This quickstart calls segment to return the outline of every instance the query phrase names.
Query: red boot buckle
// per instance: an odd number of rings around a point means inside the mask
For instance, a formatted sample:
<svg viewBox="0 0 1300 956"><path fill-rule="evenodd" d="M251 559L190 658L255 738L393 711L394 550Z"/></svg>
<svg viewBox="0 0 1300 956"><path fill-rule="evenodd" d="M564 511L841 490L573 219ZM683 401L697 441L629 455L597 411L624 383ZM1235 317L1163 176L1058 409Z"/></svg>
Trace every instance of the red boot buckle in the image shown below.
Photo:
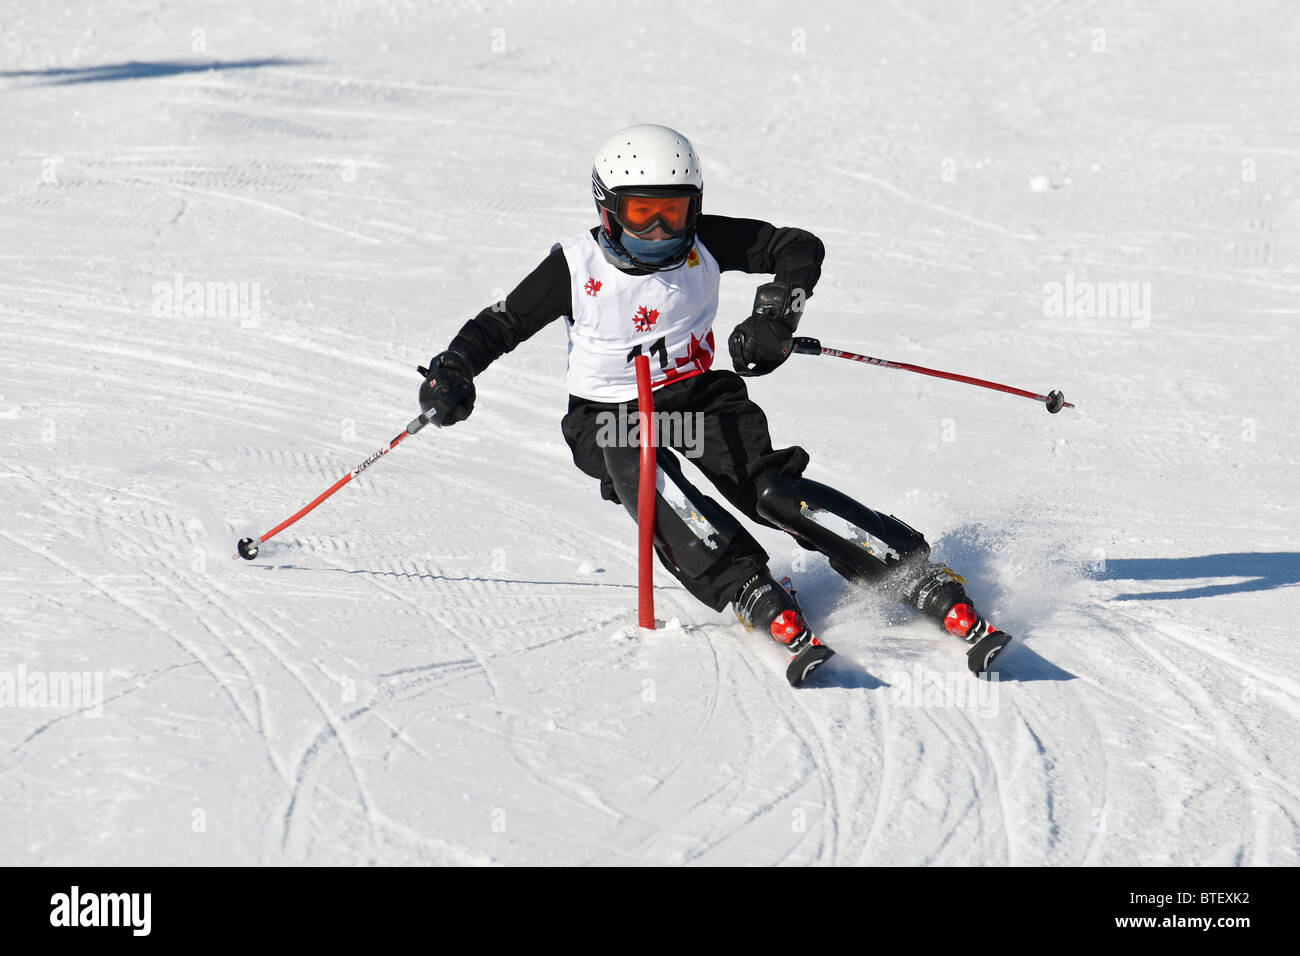
<svg viewBox="0 0 1300 956"><path fill-rule="evenodd" d="M773 638L779 642L787 645L805 631L806 627L798 611L792 610L784 610L772 622L770 626L770 632Z"/></svg>
<svg viewBox="0 0 1300 956"><path fill-rule="evenodd" d="M969 635L978 622L979 618L973 606L968 603L960 603L953 606L947 613L944 620L944 626L947 632L954 636L964 639Z"/></svg>

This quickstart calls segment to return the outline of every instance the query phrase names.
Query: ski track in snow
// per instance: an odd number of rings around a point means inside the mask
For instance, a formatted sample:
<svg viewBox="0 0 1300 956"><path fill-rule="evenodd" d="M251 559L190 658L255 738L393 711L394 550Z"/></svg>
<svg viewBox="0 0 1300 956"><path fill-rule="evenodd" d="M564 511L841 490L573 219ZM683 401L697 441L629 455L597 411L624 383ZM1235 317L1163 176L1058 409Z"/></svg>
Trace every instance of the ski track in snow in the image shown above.
<svg viewBox="0 0 1300 956"><path fill-rule="evenodd" d="M214 29L214 69L96 83L0 76L0 134L16 145L0 164L0 673L101 673L102 706L0 707L0 858L13 864L1300 865L1300 662L1286 625L1300 570L1294 535L1294 295L1300 287L1300 128L1274 105L1297 83L1295 20L1286 4L1264 4L1252 18L1105 0L911 9L891 1L876 11L836 2L806 16L806 53L763 10L734 3L683 11L664 63L676 80L648 100L643 75L622 63L616 22L573 9L334 8L315 26L259 9L280 65L226 70L216 49L252 41ZM778 575L790 572L835 659L796 692L784 683L781 651L658 574L656 632L637 630L634 525L573 466L562 439L564 344L559 328L544 330L480 377L473 420L421 433L245 563L231 558L237 537L266 530L382 446L414 415L415 367L535 265L556 238L589 225L589 148L626 121L676 122L695 139L709 173L708 209L812 228L829 250L803 329L829 344L1066 394L1078 409L1060 416L967 386L800 356L748 387L768 411L776 443L808 447L811 475L915 524L966 577L976 602L1019 638L997 664L999 682L973 686L959 645L849 589L818 559L793 568L789 539L758 528ZM173 61L198 8L188 1L159 12L155 37L102 22L72 50L55 20L12 10L0 42L13 71ZM1151 283L1151 316L1048 317L1043 290L1070 281ZM160 312L155 286L185 281L259 283L258 317ZM749 308L754 279L725 276L718 335ZM607 79L607 100L572 110L593 69ZM731 79L697 96L701 56ZM793 143L768 117L801 115ZM487 52L496 26L508 37L506 56Z"/></svg>

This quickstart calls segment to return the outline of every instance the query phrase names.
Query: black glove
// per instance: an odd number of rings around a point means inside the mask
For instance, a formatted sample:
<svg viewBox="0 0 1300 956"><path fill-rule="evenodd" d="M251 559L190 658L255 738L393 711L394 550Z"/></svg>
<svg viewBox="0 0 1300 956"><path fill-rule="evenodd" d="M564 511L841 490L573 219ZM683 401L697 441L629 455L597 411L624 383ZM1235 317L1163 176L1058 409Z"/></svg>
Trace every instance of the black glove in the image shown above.
<svg viewBox="0 0 1300 956"><path fill-rule="evenodd" d="M472 412L476 396L475 386L472 381L473 369L469 361L457 352L448 350L434 357L427 368L421 367L416 368L425 378L419 392L419 402L423 413L434 409L437 415L432 419L433 425L448 426L466 419Z"/></svg>
<svg viewBox="0 0 1300 956"><path fill-rule="evenodd" d="M793 334L798 328L803 296L794 297L788 283L772 282L760 286L756 293L753 314L737 326L729 338L729 348L736 373L747 377L767 374L779 367L791 354Z"/></svg>

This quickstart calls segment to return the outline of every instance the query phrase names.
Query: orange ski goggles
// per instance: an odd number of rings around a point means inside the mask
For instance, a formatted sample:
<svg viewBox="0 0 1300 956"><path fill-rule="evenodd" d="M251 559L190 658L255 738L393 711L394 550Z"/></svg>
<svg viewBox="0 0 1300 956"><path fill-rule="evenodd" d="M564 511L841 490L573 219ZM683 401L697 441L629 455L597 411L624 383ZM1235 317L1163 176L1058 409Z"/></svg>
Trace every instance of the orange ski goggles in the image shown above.
<svg viewBox="0 0 1300 956"><path fill-rule="evenodd" d="M694 194L680 195L637 195L619 194L618 217L624 229L635 236L651 231L657 224L672 234L680 234L686 231L698 214L699 196Z"/></svg>

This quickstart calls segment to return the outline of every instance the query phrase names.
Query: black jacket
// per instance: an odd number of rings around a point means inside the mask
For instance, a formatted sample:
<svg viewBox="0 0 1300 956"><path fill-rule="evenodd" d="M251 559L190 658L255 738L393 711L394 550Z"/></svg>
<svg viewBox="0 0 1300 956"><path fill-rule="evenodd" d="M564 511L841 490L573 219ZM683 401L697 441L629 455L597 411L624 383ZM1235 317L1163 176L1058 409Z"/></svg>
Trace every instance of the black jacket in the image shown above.
<svg viewBox="0 0 1300 956"><path fill-rule="evenodd" d="M556 248L502 302L486 308L463 326L449 346L470 361L476 375L555 319L572 315L570 272L562 250ZM814 234L798 228L780 228L758 220L702 215L696 234L718 263L720 270L774 275L774 279L803 290L807 299L820 276L825 246Z"/></svg>

